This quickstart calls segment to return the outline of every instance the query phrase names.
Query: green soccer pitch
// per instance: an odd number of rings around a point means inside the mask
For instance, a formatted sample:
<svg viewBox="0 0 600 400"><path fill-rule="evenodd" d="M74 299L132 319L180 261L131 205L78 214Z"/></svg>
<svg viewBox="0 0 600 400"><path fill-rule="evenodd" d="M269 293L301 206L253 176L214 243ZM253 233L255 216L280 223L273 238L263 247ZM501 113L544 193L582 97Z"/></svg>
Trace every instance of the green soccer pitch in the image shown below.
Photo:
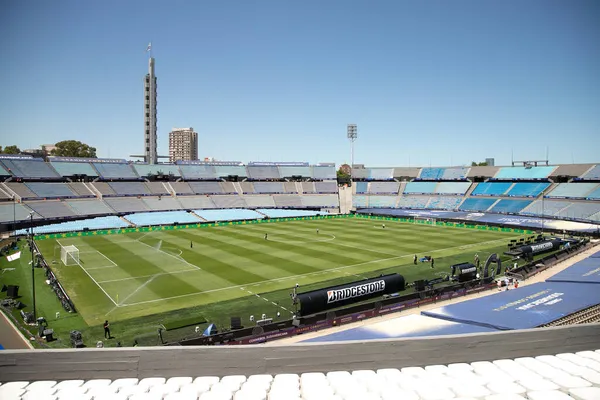
<svg viewBox="0 0 600 400"><path fill-rule="evenodd" d="M265 309L271 316L278 311L287 319L293 311L288 291L296 284L300 284L300 291L357 280L381 273L397 272L403 275L408 283L421 278L431 279L449 273L450 264L473 260L474 253L478 253L482 262L493 252L501 253L510 239L519 237L516 233L428 225L360 218L307 220L147 232L41 240L37 243L43 255L72 299L80 315L88 326L98 326L106 319L118 321L191 308L198 309L209 322ZM79 251L79 264L64 266L60 259L60 246L75 245ZM415 256L432 255L437 260L433 270L428 263L412 264ZM228 307L213 307L220 303Z"/></svg>

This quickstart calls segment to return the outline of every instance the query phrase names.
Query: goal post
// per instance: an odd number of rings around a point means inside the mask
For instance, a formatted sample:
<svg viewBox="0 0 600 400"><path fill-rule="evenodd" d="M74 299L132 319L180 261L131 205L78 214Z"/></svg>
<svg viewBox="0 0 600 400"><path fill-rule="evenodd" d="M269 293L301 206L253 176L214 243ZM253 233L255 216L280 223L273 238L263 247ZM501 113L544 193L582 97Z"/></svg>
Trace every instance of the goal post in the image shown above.
<svg viewBox="0 0 600 400"><path fill-rule="evenodd" d="M423 217L414 217L413 222L413 223L417 224L436 225L436 220L435 218Z"/></svg>
<svg viewBox="0 0 600 400"><path fill-rule="evenodd" d="M61 246L61 260L65 266L75 265L79 265L79 249L73 245L67 246Z"/></svg>

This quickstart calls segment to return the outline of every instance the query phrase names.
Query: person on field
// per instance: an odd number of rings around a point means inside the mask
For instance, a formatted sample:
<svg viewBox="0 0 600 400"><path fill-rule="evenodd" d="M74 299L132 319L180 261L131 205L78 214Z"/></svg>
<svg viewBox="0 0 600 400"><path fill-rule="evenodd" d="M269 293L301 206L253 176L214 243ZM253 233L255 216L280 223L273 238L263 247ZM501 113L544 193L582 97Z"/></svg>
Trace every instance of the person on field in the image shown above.
<svg viewBox="0 0 600 400"><path fill-rule="evenodd" d="M316 229L316 233L319 234L319 229Z"/></svg>
<svg viewBox="0 0 600 400"><path fill-rule="evenodd" d="M413 260L414 265L417 265L417 260L418 258L416 254L415 253Z"/></svg>
<svg viewBox="0 0 600 400"><path fill-rule="evenodd" d="M434 259L435 258L431 257L431 267L433 270L434 266Z"/></svg>
<svg viewBox="0 0 600 400"><path fill-rule="evenodd" d="M110 330L109 326L110 327L108 320L105 320L104 325L103 324L105 338L110 339L111 337Z"/></svg>
<svg viewBox="0 0 600 400"><path fill-rule="evenodd" d="M190 248L193 248L193 243L194 242L190 241Z"/></svg>
<svg viewBox="0 0 600 400"><path fill-rule="evenodd" d="M266 232L264 238L266 240L268 240L268 235Z"/></svg>

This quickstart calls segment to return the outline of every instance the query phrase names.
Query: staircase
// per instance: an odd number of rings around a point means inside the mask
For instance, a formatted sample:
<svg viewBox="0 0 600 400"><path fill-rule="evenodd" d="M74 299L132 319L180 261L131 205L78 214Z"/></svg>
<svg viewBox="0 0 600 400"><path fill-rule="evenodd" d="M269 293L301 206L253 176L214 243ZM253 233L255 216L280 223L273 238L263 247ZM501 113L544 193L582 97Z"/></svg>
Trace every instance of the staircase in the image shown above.
<svg viewBox="0 0 600 400"><path fill-rule="evenodd" d="M352 197L353 187L338 187L338 193L340 208L340 214L349 214L352 207Z"/></svg>
<svg viewBox="0 0 600 400"><path fill-rule="evenodd" d="M243 195L243 191L239 182L233 182L234 187L237 193L241 196Z"/></svg>

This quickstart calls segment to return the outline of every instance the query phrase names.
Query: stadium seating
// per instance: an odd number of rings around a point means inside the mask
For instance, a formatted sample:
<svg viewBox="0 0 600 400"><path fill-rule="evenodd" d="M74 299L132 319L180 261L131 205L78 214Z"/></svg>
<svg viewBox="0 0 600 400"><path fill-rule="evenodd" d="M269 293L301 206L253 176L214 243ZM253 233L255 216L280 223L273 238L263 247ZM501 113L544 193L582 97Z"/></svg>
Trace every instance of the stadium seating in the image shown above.
<svg viewBox="0 0 600 400"><path fill-rule="evenodd" d="M353 197L353 207L356 208L364 208L368 207L368 198L371 196L366 196L356 195L354 196Z"/></svg>
<svg viewBox="0 0 600 400"><path fill-rule="evenodd" d="M44 217L49 219L56 218L73 217L76 215L72 209L65 203L61 201L57 200L48 200L44 201L35 201L27 202L26 205L37 213Z"/></svg>
<svg viewBox="0 0 600 400"><path fill-rule="evenodd" d="M12 195L11 191L15 193L19 198L24 199L34 199L39 197L32 191L23 183L10 182L3 183L7 189L7 193Z"/></svg>
<svg viewBox="0 0 600 400"><path fill-rule="evenodd" d="M373 195L369 196L368 203L369 207L376 208L395 208L397 200L397 196L377 196Z"/></svg>
<svg viewBox="0 0 600 400"><path fill-rule="evenodd" d="M187 210L198 209L209 209L216 208L215 204L210 197L206 196L184 196L177 199L182 206L182 208Z"/></svg>
<svg viewBox="0 0 600 400"><path fill-rule="evenodd" d="M84 175L90 177L95 177L99 176L98 172L95 170L89 162L73 162L51 161L50 164L61 176L66 177L70 177L76 175Z"/></svg>
<svg viewBox="0 0 600 400"><path fill-rule="evenodd" d="M241 182L240 185L241 188L243 193L246 194L252 194L256 193L252 182Z"/></svg>
<svg viewBox="0 0 600 400"><path fill-rule="evenodd" d="M129 197L125 198L107 198L103 200L118 213L149 211L148 207L142 202L142 200L135 197Z"/></svg>
<svg viewBox="0 0 600 400"><path fill-rule="evenodd" d="M546 216L554 216L558 215L561 210L565 209L570 206L573 202L565 201L561 201L547 200L543 201L537 200L520 212L525 215Z"/></svg>
<svg viewBox="0 0 600 400"><path fill-rule="evenodd" d="M37 158L33 158L29 159L2 159L0 160L8 172L10 172L13 176L21 178L31 178L48 179L59 178L60 176L52 167L41 159Z"/></svg>
<svg viewBox="0 0 600 400"><path fill-rule="evenodd" d="M193 191L187 182L171 182L170 185L173 189L177 195L190 195L195 193Z"/></svg>
<svg viewBox="0 0 600 400"><path fill-rule="evenodd" d="M130 214L125 216L125 219L137 226L166 225L171 225L175 223L185 224L188 223L199 223L201 220L194 215L185 211L171 211L169 212L151 212Z"/></svg>
<svg viewBox="0 0 600 400"><path fill-rule="evenodd" d="M259 209L255 210L271 218L279 218L296 217L315 216L323 213L317 211L299 210L294 210L272 209Z"/></svg>
<svg viewBox="0 0 600 400"><path fill-rule="evenodd" d="M11 175L4 167L1 163L0 166L0 176L5 177L7 177Z"/></svg>
<svg viewBox="0 0 600 400"><path fill-rule="evenodd" d="M25 184L28 188L32 191L40 198L55 198L72 197L76 197L76 193L71 190L67 184L63 183L56 183L34 182L30 182Z"/></svg>
<svg viewBox="0 0 600 400"><path fill-rule="evenodd" d="M437 196L433 196L435 197L431 197L430 201L427 203L426 208L431 209L438 209L455 210L459 205L462 202L463 198L461 197Z"/></svg>
<svg viewBox="0 0 600 400"><path fill-rule="evenodd" d="M87 187L85 183L75 182L71 183L68 183L69 188L75 193L76 193L78 197L95 197L95 194Z"/></svg>
<svg viewBox="0 0 600 400"><path fill-rule="evenodd" d="M565 176L570 177L577 178L585 174L588 170L594 166L593 164L570 164L566 165L560 165L548 176L552 177Z"/></svg>
<svg viewBox="0 0 600 400"><path fill-rule="evenodd" d="M93 182L95 183L90 183L89 185L97 190L103 197L106 196L115 196L116 194L115 192L109 184L110 183L104 182Z"/></svg>
<svg viewBox="0 0 600 400"><path fill-rule="evenodd" d="M408 208L425 209L430 197L422 196L403 196L399 198L397 206L399 208Z"/></svg>
<svg viewBox="0 0 600 400"><path fill-rule="evenodd" d="M266 195L250 195L242 197L249 208L275 207L275 203L272 196Z"/></svg>
<svg viewBox="0 0 600 400"><path fill-rule="evenodd" d="M478 198L468 198L458 207L460 210L471 211L487 211L498 199Z"/></svg>
<svg viewBox="0 0 600 400"><path fill-rule="evenodd" d="M247 169L248 174L248 178L254 180L277 180L281 179L277 166L248 166Z"/></svg>
<svg viewBox="0 0 600 400"><path fill-rule="evenodd" d="M157 164L153 165L134 163L133 167L137 174L141 177L146 177L156 175L170 175L174 177L181 177L181 172L177 165L163 164Z"/></svg>
<svg viewBox="0 0 600 400"><path fill-rule="evenodd" d="M225 178L229 176L237 176L243 178L248 176L246 168L243 166L215 166L215 175L219 178Z"/></svg>
<svg viewBox="0 0 600 400"><path fill-rule="evenodd" d="M138 196L149 195L150 193L146 185L142 182L110 182L109 185L115 193L119 196L129 196L134 195Z"/></svg>
<svg viewBox="0 0 600 400"><path fill-rule="evenodd" d="M12 194L9 194L8 190L5 190L0 184L0 201L6 201L14 199Z"/></svg>
<svg viewBox="0 0 600 400"><path fill-rule="evenodd" d="M541 194L544 190L551 185L548 183L515 183L512 188L508 191L507 195L514 197L536 197Z"/></svg>
<svg viewBox="0 0 600 400"><path fill-rule="evenodd" d="M92 215L103 215L112 214L114 211L106 205L103 201L96 199L83 199L79 200L66 200L65 202L76 214L81 216Z"/></svg>
<svg viewBox="0 0 600 400"><path fill-rule="evenodd" d="M369 178L369 171L368 169L358 168L353 168L351 172L351 176L353 180L362 179L360 180L365 180Z"/></svg>
<svg viewBox="0 0 600 400"><path fill-rule="evenodd" d="M590 220L592 215L600 212L600 202L573 202L570 206L562 210L556 215L562 218L574 219L583 220Z"/></svg>
<svg viewBox="0 0 600 400"><path fill-rule="evenodd" d="M194 213L198 215L207 221L227 221L244 220L261 219L265 216L253 210L243 209L222 209L220 210L194 210Z"/></svg>
<svg viewBox="0 0 600 400"><path fill-rule="evenodd" d="M312 178L315 180L335 180L336 178L336 172L335 167L331 166L313 166L312 169Z"/></svg>
<svg viewBox="0 0 600 400"><path fill-rule="evenodd" d="M600 180L600 165L596 165L593 167L582 176L581 177L582 180Z"/></svg>
<svg viewBox="0 0 600 400"><path fill-rule="evenodd" d="M404 194L429 194L434 193L436 187L438 183L436 182L408 182L404 190Z"/></svg>
<svg viewBox="0 0 600 400"><path fill-rule="evenodd" d="M287 208L292 207L302 207L302 204L300 196L296 195L274 195L273 198L277 207Z"/></svg>
<svg viewBox="0 0 600 400"><path fill-rule="evenodd" d="M282 178L290 178L294 176L300 176L304 178L308 178L312 177L312 172L309 166L304 167L302 166L279 166L279 173Z"/></svg>
<svg viewBox="0 0 600 400"><path fill-rule="evenodd" d="M284 187L283 183L279 182L254 182L253 184L255 193L259 194L270 193L285 193Z"/></svg>
<svg viewBox="0 0 600 400"><path fill-rule="evenodd" d="M465 180L469 169L466 167L450 167L452 168L447 168L445 169L441 178L443 180Z"/></svg>
<svg viewBox="0 0 600 400"><path fill-rule="evenodd" d="M561 183L545 196L549 198L585 198L589 196L596 188L600 189L600 185L596 183L582 183Z"/></svg>
<svg viewBox="0 0 600 400"><path fill-rule="evenodd" d="M399 167L393 169L393 177L396 178L403 178L408 180L413 179L418 177L420 170L420 168L412 167Z"/></svg>
<svg viewBox="0 0 600 400"><path fill-rule="evenodd" d="M36 227L34 233L37 234L41 234L84 231L84 229L93 230L127 228L129 225L120 218L115 216L107 216L105 217L99 217L82 220L70 221L54 224Z"/></svg>
<svg viewBox="0 0 600 400"><path fill-rule="evenodd" d="M179 167L181 171L182 177L187 180L215 180L220 177L217 175L215 167L211 165L180 165Z"/></svg>
<svg viewBox="0 0 600 400"><path fill-rule="evenodd" d="M169 194L169 192L166 187L162 182L145 182L145 184L149 192L149 193L154 194L165 195Z"/></svg>
<svg viewBox="0 0 600 400"><path fill-rule="evenodd" d="M284 193L291 194L298 194L297 185L296 187L296 182L285 182L283 183L284 189Z"/></svg>
<svg viewBox="0 0 600 400"><path fill-rule="evenodd" d="M302 192L305 193L316 193L316 189L315 184L314 182L302 182L301 184Z"/></svg>
<svg viewBox="0 0 600 400"><path fill-rule="evenodd" d="M595 200L600 199L600 186L599 188L595 190L589 194L587 196L588 199L593 199Z"/></svg>
<svg viewBox="0 0 600 400"><path fill-rule="evenodd" d="M315 189L317 193L337 193L338 191L337 186L337 182L333 181L327 181L325 182L315 182Z"/></svg>
<svg viewBox="0 0 600 400"><path fill-rule="evenodd" d="M445 168L422 168L419 177L419 179L424 180L441 180L445 172Z"/></svg>
<svg viewBox="0 0 600 400"><path fill-rule="evenodd" d="M398 182L370 182L368 192L372 194L392 194L397 195L399 191L400 185Z"/></svg>
<svg viewBox="0 0 600 400"><path fill-rule="evenodd" d="M95 162L91 163L98 172L102 178L107 179L120 179L124 180L129 179L135 179L139 178L135 172L130 164L122 163L107 163Z"/></svg>
<svg viewBox="0 0 600 400"><path fill-rule="evenodd" d="M211 198L214 203L216 208L244 208L248 206L241 196L233 195L222 195L220 196L211 196Z"/></svg>
<svg viewBox="0 0 600 400"><path fill-rule="evenodd" d="M152 196L147 196L142 198L142 202L146 205L146 207L152 210L178 210L182 209L181 204L174 197L168 196L162 196L158 197Z"/></svg>
<svg viewBox="0 0 600 400"><path fill-rule="evenodd" d="M369 171L369 179L372 180L384 181L393 179L393 168L371 168L367 171Z"/></svg>
<svg viewBox="0 0 600 400"><path fill-rule="evenodd" d="M0 204L0 222L6 223L10 223L14 221L25 221L31 219L30 214L31 210L23 205L18 203L9 202L5 202ZM41 218L39 215L34 213L33 218L37 220Z"/></svg>
<svg viewBox="0 0 600 400"><path fill-rule="evenodd" d="M322 208L338 208L338 200L337 195L331 195L306 195L300 196L302 206L309 208L319 207Z"/></svg>
<svg viewBox="0 0 600 400"><path fill-rule="evenodd" d="M233 182L220 182L221 188L222 186L223 193L228 194L238 194Z"/></svg>
<svg viewBox="0 0 600 400"><path fill-rule="evenodd" d="M542 179L546 179L553 171L557 167L551 166L540 166L538 167L505 167L501 168L498 172L494 177L495 179L504 180L523 180Z"/></svg>
<svg viewBox="0 0 600 400"><path fill-rule="evenodd" d="M223 189L219 182L211 181L205 181L203 182L189 182L189 185L192 191L196 194L224 194Z"/></svg>
<svg viewBox="0 0 600 400"><path fill-rule="evenodd" d="M368 182L355 182L354 184L356 188L356 193L361 193L359 194L368 193L368 186L369 188Z"/></svg>
<svg viewBox="0 0 600 400"><path fill-rule="evenodd" d="M513 183L487 182L483 183L478 183L474 190L472 191L471 195L474 196L480 195L491 196L499 196L503 195L512 187Z"/></svg>
<svg viewBox="0 0 600 400"><path fill-rule="evenodd" d="M471 166L467 175L468 178L481 177L491 178L494 177L499 170L499 167L491 166L473 166L472 168Z"/></svg>
<svg viewBox="0 0 600 400"><path fill-rule="evenodd" d="M530 205L533 202L530 200L514 200L502 199L493 206L490 211L500 213L512 213L517 214L526 207Z"/></svg>
<svg viewBox="0 0 600 400"><path fill-rule="evenodd" d="M471 182L439 182L435 188L435 194L465 194L471 186Z"/></svg>

